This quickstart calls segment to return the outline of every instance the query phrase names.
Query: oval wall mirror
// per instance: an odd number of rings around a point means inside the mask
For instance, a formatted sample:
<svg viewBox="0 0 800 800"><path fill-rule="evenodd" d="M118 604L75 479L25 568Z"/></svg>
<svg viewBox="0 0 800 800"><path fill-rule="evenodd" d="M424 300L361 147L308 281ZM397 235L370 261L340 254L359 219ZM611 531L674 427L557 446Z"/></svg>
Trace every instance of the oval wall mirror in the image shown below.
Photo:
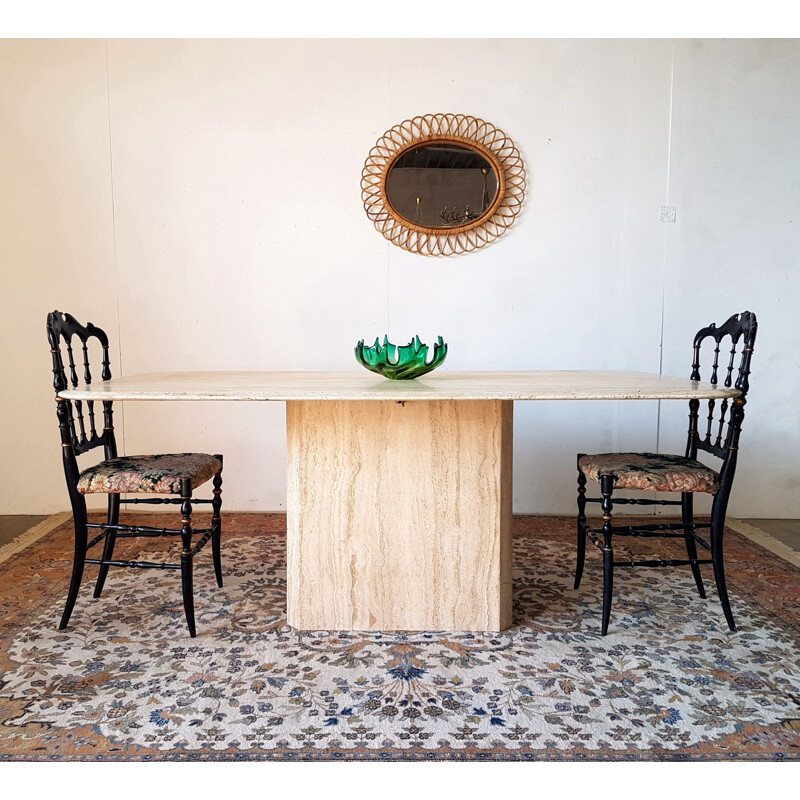
<svg viewBox="0 0 800 800"><path fill-rule="evenodd" d="M362 197L367 214L381 233L391 242L410 251L430 255L455 255L481 247L502 235L514 221L525 194L525 172L521 157L513 142L499 129L483 120L465 115L433 114L406 120L385 133L371 150L362 173Z"/></svg>

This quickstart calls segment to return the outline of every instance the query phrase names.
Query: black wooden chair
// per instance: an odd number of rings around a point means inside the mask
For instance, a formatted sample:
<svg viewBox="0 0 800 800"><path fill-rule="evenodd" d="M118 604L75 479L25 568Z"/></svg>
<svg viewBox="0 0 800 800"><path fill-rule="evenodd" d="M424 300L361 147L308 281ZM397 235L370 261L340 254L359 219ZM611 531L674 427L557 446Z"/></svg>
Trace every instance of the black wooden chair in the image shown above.
<svg viewBox="0 0 800 800"><path fill-rule="evenodd" d="M757 328L756 315L746 311L731 317L719 327L713 324L700 330L695 337L691 380L701 380L700 365L701 344L708 338L715 342L713 363L708 380L716 386L723 371L725 388L733 386L742 393L729 404L728 398L721 400L718 419L715 415L716 400L709 400L705 435L701 436L698 428L700 400L694 399L689 402L689 432L684 456L647 453L578 454L577 562L574 589L579 587L583 571L587 536L603 555L603 582L602 635L607 634L612 600L614 567L690 566L701 598L706 598L699 565L711 563L725 618L731 631L736 630L727 593L723 560L723 541L725 517L737 462L739 441L749 383L750 366ZM640 489L659 492L681 492L681 500L631 499L615 498L615 504L658 505L680 505L682 522L628 526L612 525L612 494L615 489ZM634 561L614 561L613 536L684 538L689 559L658 559ZM697 491L713 494L710 524L694 522L693 496ZM586 502L600 503L603 513L602 527L592 528L585 517ZM713 470L696 459L699 449L721 460L719 470ZM719 366L721 341L729 336L731 348L727 368ZM601 497L586 497L587 477L600 483ZM698 559L697 544L711 553L711 559ZM737 348L740 355L738 372L734 384L733 377ZM709 542L696 531L710 528Z"/></svg>
<svg viewBox="0 0 800 800"><path fill-rule="evenodd" d="M58 393L79 384L79 370L86 385L92 382L88 343L95 338L102 350L102 380L111 379L108 338L104 331L89 323L84 327L70 315L55 311L47 316L47 333L51 349L63 464L74 519L75 541L73 568L66 604L59 627L60 631L67 626L79 591L85 564L98 564L100 568L94 591L94 598L100 597L110 566L180 570L185 615L191 637L196 635L193 592L193 559L210 539L217 584L222 587L221 546L221 516L222 456L193 453L118 457L113 425L112 401L103 401L102 427L99 432L93 401L69 400L58 397ZM115 560L113 554L116 538L181 536L182 550L179 563ZM180 530L119 524L121 503L179 504L182 517ZM102 493L108 496L107 520L103 523L89 523L85 494ZM192 529L192 506L198 503L212 504L211 528L199 530ZM78 466L77 456L102 446L106 460L81 471ZM193 498L193 490L213 478L213 499ZM120 499L123 493L172 495L168 497ZM87 551L104 541L101 558L87 558ZM73 351L74 338L80 340L80 354ZM89 529L100 529L100 533L89 541ZM66 368L62 355L62 343L67 353ZM193 545L193 534L201 536Z"/></svg>

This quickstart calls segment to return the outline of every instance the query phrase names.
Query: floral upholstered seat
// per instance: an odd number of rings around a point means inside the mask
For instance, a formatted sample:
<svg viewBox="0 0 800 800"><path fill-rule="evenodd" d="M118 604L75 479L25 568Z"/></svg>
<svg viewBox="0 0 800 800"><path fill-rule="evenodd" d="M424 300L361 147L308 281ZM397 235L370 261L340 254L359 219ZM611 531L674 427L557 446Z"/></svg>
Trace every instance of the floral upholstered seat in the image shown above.
<svg viewBox="0 0 800 800"><path fill-rule="evenodd" d="M80 476L77 487L80 493L146 493L181 494L181 478L191 477L192 489L200 486L221 470L222 465L218 459L210 455L198 453L125 456L106 460L83 471Z"/></svg>
<svg viewBox="0 0 800 800"><path fill-rule="evenodd" d="M584 455L578 461L580 468L588 478L599 481L599 475L613 475L615 489L635 489L668 492L702 492L714 494L718 491L719 483L718 473L696 460L675 455L648 453L611 453L607 454Z"/></svg>

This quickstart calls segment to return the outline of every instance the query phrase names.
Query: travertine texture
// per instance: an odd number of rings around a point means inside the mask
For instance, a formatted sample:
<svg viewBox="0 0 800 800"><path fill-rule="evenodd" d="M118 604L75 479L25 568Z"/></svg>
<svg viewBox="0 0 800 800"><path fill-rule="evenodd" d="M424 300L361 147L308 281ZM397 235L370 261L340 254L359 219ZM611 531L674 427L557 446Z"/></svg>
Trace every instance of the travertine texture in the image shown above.
<svg viewBox="0 0 800 800"><path fill-rule="evenodd" d="M511 560L510 539L513 405L508 401L442 401L422 402L287 402L288 478L287 608L289 624L302 629L390 630L502 630L511 624Z"/></svg>
<svg viewBox="0 0 800 800"><path fill-rule="evenodd" d="M678 378L639 372L582 370L572 371L514 371L434 372L412 381L394 381L382 378L364 370L351 372L170 372L119 378L60 393L63 397L75 399L154 400L419 400L453 399L466 400L663 399L684 399L735 396L739 391Z"/></svg>

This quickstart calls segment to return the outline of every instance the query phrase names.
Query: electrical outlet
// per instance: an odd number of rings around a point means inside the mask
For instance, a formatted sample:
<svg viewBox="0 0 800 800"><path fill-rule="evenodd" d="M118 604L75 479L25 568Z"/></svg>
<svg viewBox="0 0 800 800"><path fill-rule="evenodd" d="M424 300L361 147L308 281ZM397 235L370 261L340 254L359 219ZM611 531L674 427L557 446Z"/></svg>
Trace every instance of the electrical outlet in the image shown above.
<svg viewBox="0 0 800 800"><path fill-rule="evenodd" d="M661 206L660 210L659 221L665 223L676 223L676 207L668 206Z"/></svg>

